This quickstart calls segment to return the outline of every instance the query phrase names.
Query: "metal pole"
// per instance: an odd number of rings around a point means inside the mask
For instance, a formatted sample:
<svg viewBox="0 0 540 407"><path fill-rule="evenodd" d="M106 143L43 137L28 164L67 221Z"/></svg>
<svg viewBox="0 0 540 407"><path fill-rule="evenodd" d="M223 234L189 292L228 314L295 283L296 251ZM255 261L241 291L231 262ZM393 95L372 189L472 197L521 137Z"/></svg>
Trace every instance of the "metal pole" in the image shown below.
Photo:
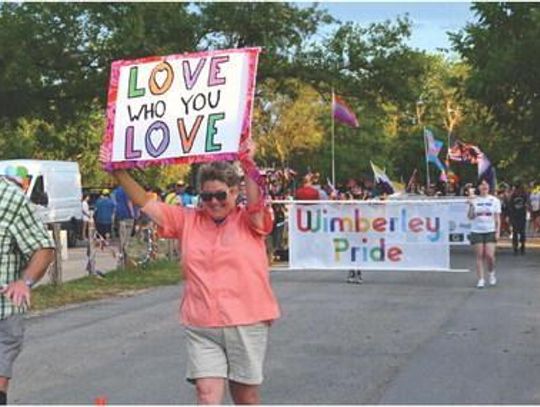
<svg viewBox="0 0 540 407"><path fill-rule="evenodd" d="M425 151L426 170L426 174L427 188L429 188L431 184L430 179L429 168L428 155L426 139L426 128L424 125L423 130L423 135Z"/></svg>
<svg viewBox="0 0 540 407"><path fill-rule="evenodd" d="M336 185L335 180L335 129L334 110L335 98L334 94L334 90L332 87L332 93L331 114L331 132L332 132L331 136L332 140L331 139L332 147L331 145L332 153L332 183L334 186Z"/></svg>
<svg viewBox="0 0 540 407"><path fill-rule="evenodd" d="M60 224L54 222L52 225L53 238L55 243L55 261L53 264L51 271L51 283L56 286L62 284L62 259L61 255L62 249L62 245L60 237Z"/></svg>

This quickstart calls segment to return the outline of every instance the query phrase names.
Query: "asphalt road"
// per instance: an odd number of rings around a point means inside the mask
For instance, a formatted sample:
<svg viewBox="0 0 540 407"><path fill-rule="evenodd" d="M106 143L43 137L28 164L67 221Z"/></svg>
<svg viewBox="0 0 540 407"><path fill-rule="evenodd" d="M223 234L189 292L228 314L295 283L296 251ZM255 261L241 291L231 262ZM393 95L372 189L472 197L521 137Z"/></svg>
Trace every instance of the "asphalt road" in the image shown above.
<svg viewBox="0 0 540 407"><path fill-rule="evenodd" d="M476 290L474 273L392 272L364 272L365 283L360 286L345 284L346 272L329 271L273 272L272 278L284 315L272 328L262 395L266 404L540 404L540 299L540 251L515 258L508 250L500 250L498 266L499 286L482 290ZM92 404L97 397L105 397L110 404L193 404L194 389L184 381L185 354L183 334L176 319L180 287L153 289L130 297L110 299L30 318L27 325L25 349L17 361L9 398L12 403L31 404ZM472 268L473 260L469 247L452 252L453 268Z"/></svg>

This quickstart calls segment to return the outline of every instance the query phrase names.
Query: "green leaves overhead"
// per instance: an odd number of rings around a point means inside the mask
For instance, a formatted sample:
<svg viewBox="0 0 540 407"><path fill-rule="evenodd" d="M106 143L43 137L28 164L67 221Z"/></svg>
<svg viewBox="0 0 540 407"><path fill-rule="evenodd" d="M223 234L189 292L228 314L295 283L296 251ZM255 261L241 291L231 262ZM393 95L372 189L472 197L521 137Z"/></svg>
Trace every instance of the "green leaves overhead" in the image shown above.
<svg viewBox="0 0 540 407"><path fill-rule="evenodd" d="M478 18L477 23L467 25L461 32L451 35L454 47L471 67L471 74L465 84L466 94L486 107L495 119L495 127L499 133L498 141L500 145L511 146L511 151L517 154L506 154L505 163L509 169L536 177L538 172L537 158L540 152L540 5L536 3L511 3L474 3L473 8Z"/></svg>
<svg viewBox="0 0 540 407"><path fill-rule="evenodd" d="M452 60L413 49L406 44L414 27L408 17L365 25L336 21L319 5L280 2L130 3L3 3L0 8L0 157L36 157L79 160L86 180L101 182L105 179L97 164L97 150L102 136L110 63L115 60L219 48L258 46L263 48L259 65L254 136L262 147L260 159L269 165L287 163L302 171L309 166L326 175L330 169L330 93L332 88L350 104L362 124L358 130L335 126L338 178L355 177L369 170L369 156L386 167L390 175L407 177L416 168L423 170L422 125L434 127L444 134L450 129L465 140L478 143L504 174L536 174L536 158L540 153L540 51L540 6L534 3L477 3L473 5L479 21L452 35L455 50L462 56L462 60ZM163 171L151 170L148 181L158 179ZM421 99L423 103L421 115L417 103Z"/></svg>

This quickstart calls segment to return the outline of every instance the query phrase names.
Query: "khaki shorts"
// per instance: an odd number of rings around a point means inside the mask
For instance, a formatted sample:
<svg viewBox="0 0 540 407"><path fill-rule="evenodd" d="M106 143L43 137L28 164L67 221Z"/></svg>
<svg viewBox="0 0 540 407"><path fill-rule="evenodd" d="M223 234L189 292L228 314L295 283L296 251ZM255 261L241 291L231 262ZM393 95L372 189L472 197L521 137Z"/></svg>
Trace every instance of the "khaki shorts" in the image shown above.
<svg viewBox="0 0 540 407"><path fill-rule="evenodd" d="M267 323L263 322L250 325L216 328L206 328L186 327L185 331L188 356L186 379L194 384L194 379L205 378L223 378L243 384L258 385L263 382L263 365L266 353L269 327Z"/></svg>
<svg viewBox="0 0 540 407"><path fill-rule="evenodd" d="M0 377L12 378L12 365L22 349L24 334L24 320L22 315L14 315L0 321Z"/></svg>

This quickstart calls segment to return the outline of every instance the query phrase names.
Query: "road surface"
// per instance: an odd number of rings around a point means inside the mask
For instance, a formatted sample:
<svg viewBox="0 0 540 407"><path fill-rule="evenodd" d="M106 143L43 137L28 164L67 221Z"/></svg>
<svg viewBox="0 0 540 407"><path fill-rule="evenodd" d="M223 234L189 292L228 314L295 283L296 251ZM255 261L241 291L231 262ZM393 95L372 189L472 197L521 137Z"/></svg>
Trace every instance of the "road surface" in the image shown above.
<svg viewBox="0 0 540 407"><path fill-rule="evenodd" d="M345 284L346 271L280 271L272 273L272 281L281 304L283 316L272 328L262 393L264 404L540 404L540 285L539 250L515 258L508 249L501 249L497 268L500 283L496 288L476 289L474 273L398 272L364 272L365 283L361 286ZM12 403L33 404L92 404L97 397L105 397L110 404L193 404L193 387L184 381L186 355L182 330L176 320L180 287L166 287L151 290L128 297L109 299L33 317L28 320L25 348L17 362L9 398ZM453 268L471 268L474 261L469 247L452 250Z"/></svg>

